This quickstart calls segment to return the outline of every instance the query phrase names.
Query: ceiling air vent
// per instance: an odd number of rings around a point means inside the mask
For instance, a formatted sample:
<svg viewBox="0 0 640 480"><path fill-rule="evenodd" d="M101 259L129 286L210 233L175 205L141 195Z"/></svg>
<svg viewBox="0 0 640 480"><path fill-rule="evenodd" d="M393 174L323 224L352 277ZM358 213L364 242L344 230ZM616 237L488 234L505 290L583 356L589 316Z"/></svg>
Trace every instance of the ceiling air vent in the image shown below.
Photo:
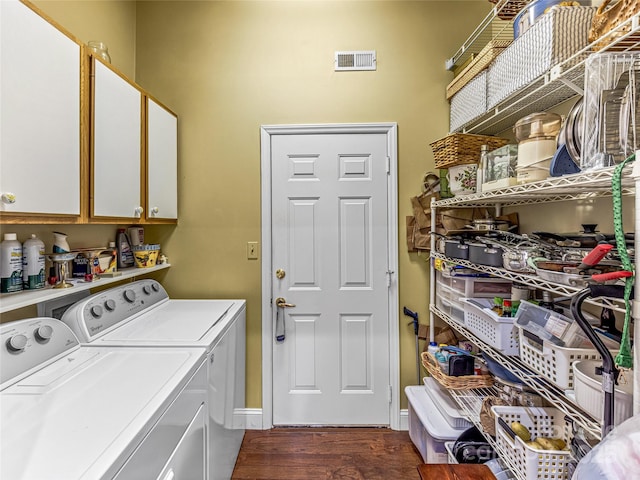
<svg viewBox="0 0 640 480"><path fill-rule="evenodd" d="M376 70L376 51L342 51L340 52L335 52L335 71L351 71L372 70Z"/></svg>

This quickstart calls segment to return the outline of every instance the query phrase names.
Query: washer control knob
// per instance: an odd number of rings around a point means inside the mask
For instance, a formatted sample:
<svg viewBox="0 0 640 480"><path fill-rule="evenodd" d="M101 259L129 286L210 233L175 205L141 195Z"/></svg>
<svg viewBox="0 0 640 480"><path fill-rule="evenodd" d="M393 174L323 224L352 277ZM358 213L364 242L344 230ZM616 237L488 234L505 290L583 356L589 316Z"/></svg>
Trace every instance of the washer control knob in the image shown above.
<svg viewBox="0 0 640 480"><path fill-rule="evenodd" d="M53 332L53 328L49 325L42 325L36 329L34 333L35 339L39 342L45 342L49 340L52 336Z"/></svg>
<svg viewBox="0 0 640 480"><path fill-rule="evenodd" d="M14 352L18 352L22 351L26 347L28 340L25 334L17 334L7 339L7 346L9 350Z"/></svg>
<svg viewBox="0 0 640 480"><path fill-rule="evenodd" d="M124 298L127 302L132 303L135 301L136 296L134 290L130 289L126 289L123 294Z"/></svg>
<svg viewBox="0 0 640 480"><path fill-rule="evenodd" d="M159 292L160 290L160 288L158 284L154 282L154 283L151 284L151 287L154 292Z"/></svg>
<svg viewBox="0 0 640 480"><path fill-rule="evenodd" d="M107 311L111 312L115 310L116 308L116 304L115 300L111 299L109 299L105 301L104 305Z"/></svg>
<svg viewBox="0 0 640 480"><path fill-rule="evenodd" d="M98 305L95 305L91 307L90 311L91 315L95 318L99 318L102 316L103 312L103 311L102 307Z"/></svg>
<svg viewBox="0 0 640 480"><path fill-rule="evenodd" d="M151 294L151 290L149 286L148 285L144 285L142 288L143 293L147 295L149 295Z"/></svg>

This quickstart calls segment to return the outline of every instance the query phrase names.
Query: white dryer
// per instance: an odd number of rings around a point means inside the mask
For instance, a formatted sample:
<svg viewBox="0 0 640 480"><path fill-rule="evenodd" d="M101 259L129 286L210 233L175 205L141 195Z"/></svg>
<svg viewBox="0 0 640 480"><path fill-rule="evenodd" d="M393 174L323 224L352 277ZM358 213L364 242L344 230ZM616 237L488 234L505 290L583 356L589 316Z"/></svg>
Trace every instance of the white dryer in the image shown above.
<svg viewBox="0 0 640 480"><path fill-rule="evenodd" d="M39 317L0 324L0 478L15 480L126 480L182 478L204 480L207 472L206 439L206 349L193 347L175 348L139 348L123 349L83 347L69 328L57 319Z"/></svg>
<svg viewBox="0 0 640 480"><path fill-rule="evenodd" d="M88 346L129 347L151 346L160 347L204 347L207 352L209 371L208 375L209 407L209 480L230 480L244 434L244 426L240 412L245 407L245 368L246 300L193 300L171 299L160 283L151 279L145 279L102 291L77 302L66 310L62 319L76 334L82 343Z"/></svg>

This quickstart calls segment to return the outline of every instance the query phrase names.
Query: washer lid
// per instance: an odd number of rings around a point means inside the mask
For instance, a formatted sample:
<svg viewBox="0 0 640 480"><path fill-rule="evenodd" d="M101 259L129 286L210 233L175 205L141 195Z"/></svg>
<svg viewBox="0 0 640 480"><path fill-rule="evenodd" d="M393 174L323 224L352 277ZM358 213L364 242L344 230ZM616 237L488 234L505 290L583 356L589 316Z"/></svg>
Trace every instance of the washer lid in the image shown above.
<svg viewBox="0 0 640 480"><path fill-rule="evenodd" d="M233 315L230 311L236 302L229 300L169 300L163 304L133 319L94 341L94 345L130 346L141 345L171 346L192 345L208 347L218 336Z"/></svg>
<svg viewBox="0 0 640 480"><path fill-rule="evenodd" d="M201 348L160 349L154 348L104 349L82 347L4 390L0 395L0 441L1 447L0 478L29 480L86 479L111 478L173 400L204 360L205 350Z"/></svg>

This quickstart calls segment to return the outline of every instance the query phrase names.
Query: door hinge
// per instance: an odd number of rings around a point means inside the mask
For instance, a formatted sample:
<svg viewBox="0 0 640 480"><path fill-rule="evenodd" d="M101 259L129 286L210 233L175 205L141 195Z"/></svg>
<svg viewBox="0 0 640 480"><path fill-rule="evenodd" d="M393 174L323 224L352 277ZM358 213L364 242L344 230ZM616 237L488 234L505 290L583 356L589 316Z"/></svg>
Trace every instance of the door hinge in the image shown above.
<svg viewBox="0 0 640 480"><path fill-rule="evenodd" d="M388 387L388 401L391 405L392 401L392 387L390 384Z"/></svg>
<svg viewBox="0 0 640 480"><path fill-rule="evenodd" d="M391 160L389 156L387 156L386 159L386 172L389 176L390 172L391 166L390 167Z"/></svg>
<svg viewBox="0 0 640 480"><path fill-rule="evenodd" d="M391 288L392 282L392 276L393 276L395 272L390 270L389 269L386 273L387 277L387 287L390 288Z"/></svg>

